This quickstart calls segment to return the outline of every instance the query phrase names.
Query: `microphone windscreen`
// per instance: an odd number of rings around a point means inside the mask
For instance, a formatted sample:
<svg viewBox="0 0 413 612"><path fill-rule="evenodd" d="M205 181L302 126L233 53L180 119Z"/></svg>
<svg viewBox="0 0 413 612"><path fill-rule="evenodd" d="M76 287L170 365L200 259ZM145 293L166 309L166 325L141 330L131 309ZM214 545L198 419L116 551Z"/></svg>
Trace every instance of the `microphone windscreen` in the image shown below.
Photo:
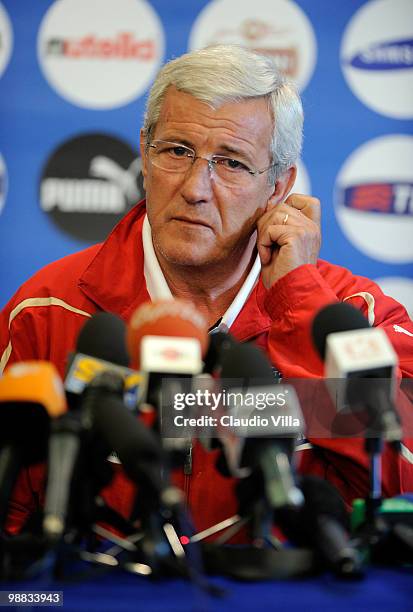
<svg viewBox="0 0 413 612"><path fill-rule="evenodd" d="M202 355L206 354L209 340L207 326L203 316L199 313L191 303L183 300L161 300L154 302L147 302L138 307L132 316L126 334L126 340L133 367L139 370L141 366L141 341L144 336L159 336L191 338L199 340Z"/></svg>
<svg viewBox="0 0 413 612"><path fill-rule="evenodd" d="M8 367L0 379L0 447L11 442L20 445L26 461L35 463L45 458L51 418L57 418L66 412L67 408L63 385L55 366L49 362L43 361L29 361L16 363Z"/></svg>
<svg viewBox="0 0 413 612"><path fill-rule="evenodd" d="M125 342L125 323L118 317L112 313L104 312L100 312L93 315L86 323L81 330L77 340L76 351L98 359L107 361L121 366L128 367L129 363L129 357Z"/></svg>
<svg viewBox="0 0 413 612"><path fill-rule="evenodd" d="M225 379L235 379L242 380L242 384L246 386L257 386L274 384L275 378L272 367L265 353L258 347L250 342L245 343L232 343L228 348L222 352L221 360L222 362L221 377L225 386Z"/></svg>
<svg viewBox="0 0 413 612"><path fill-rule="evenodd" d="M32 361L18 362L8 367L0 379L0 403L4 406L8 404L18 405L19 404L35 404L40 405L48 416L53 417L57 417L65 412L67 408L64 391L63 384L55 366L49 362L40 360L38 361Z"/></svg>
<svg viewBox="0 0 413 612"><path fill-rule="evenodd" d="M325 358L327 336L332 333L363 329L370 327L368 321L360 311L349 304L343 303L333 303L321 309L314 318L312 326L312 335L315 346L323 361Z"/></svg>
<svg viewBox="0 0 413 612"><path fill-rule="evenodd" d="M222 364L222 358L225 352L229 350L231 347L238 346L239 344L230 333L225 333L220 331L210 334L209 339L209 346L204 358L204 372L211 374L215 374L220 375Z"/></svg>
<svg viewBox="0 0 413 612"><path fill-rule="evenodd" d="M105 382L112 374L105 372L95 378L94 384L100 395L100 400L91 404L95 429L111 448L115 451L121 462L126 473L132 480L145 485L157 491L161 491L161 474L162 452L161 444L152 430L148 428L138 419L127 410L122 401L117 395L107 389Z"/></svg>

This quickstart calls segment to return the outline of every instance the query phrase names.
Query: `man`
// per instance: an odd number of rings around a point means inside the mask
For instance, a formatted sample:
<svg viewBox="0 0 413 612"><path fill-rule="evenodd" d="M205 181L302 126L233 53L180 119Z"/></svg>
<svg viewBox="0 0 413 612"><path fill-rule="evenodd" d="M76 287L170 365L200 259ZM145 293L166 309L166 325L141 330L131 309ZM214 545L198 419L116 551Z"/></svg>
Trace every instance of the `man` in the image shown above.
<svg viewBox="0 0 413 612"><path fill-rule="evenodd" d="M382 293L375 283L318 259L320 243L320 205L317 199L296 194L288 195L294 183L301 146L302 107L295 89L279 75L271 59L234 46L216 46L182 56L163 67L150 92L140 143L147 200L134 208L115 228L106 241L48 266L25 284L6 307L1 322L1 366L20 360L45 358L55 363L63 376L68 353L74 347L79 330L90 315L99 310L113 311L127 321L139 304L147 300L174 296L190 299L213 327L228 330L240 341L253 340L267 352L273 364L287 377L313 377L322 375L322 364L313 350L310 335L311 322L317 310L330 302L347 301L364 312L372 323L385 328L399 356L401 376L413 375L411 334L413 326L403 307ZM221 477L215 469L215 455L195 446L190 469L175 473L175 482L184 489L198 529L203 529L235 513L234 481ZM310 444L301 453L300 469L326 477L337 486L347 503L366 492L368 484L367 462L361 440L318 440L313 449ZM12 504L9 529L16 532L29 512L43 502L44 469L37 465L22 476ZM413 489L412 454L404 447L405 458L399 458L391 448L384 453L383 487L386 496ZM119 469L112 484L105 493L107 501L127 516L131 506L132 486Z"/></svg>

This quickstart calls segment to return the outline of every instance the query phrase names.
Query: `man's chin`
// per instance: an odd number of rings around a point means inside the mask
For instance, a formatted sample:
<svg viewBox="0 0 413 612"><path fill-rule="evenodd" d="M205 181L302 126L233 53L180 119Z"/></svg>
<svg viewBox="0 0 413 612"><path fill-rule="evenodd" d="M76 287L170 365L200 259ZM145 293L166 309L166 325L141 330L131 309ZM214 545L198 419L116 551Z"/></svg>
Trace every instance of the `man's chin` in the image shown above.
<svg viewBox="0 0 413 612"><path fill-rule="evenodd" d="M192 243L187 244L185 243L180 245L176 244L172 245L171 244L165 245L161 243L155 246L155 251L160 258L171 264L179 266L198 267L207 266L214 263L214 256L206 249L199 249L199 245Z"/></svg>
<svg viewBox="0 0 413 612"><path fill-rule="evenodd" d="M190 253L182 253L169 252L162 254L164 258L169 263L177 266L194 267L201 267L210 265L214 263L213 259L210 257L199 255L194 255Z"/></svg>

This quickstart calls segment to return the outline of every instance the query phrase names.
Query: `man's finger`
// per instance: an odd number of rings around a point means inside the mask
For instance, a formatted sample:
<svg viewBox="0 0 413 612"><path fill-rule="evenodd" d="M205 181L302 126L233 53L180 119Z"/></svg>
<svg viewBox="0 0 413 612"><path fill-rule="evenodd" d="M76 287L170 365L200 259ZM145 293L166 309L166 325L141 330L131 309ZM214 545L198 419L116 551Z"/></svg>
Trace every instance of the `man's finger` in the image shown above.
<svg viewBox="0 0 413 612"><path fill-rule="evenodd" d="M288 232L285 226L272 224L266 227L260 234L257 241L257 247L260 257L262 265L269 263L271 259L273 248L279 248L283 242L283 236L285 238Z"/></svg>
<svg viewBox="0 0 413 612"><path fill-rule="evenodd" d="M285 203L299 211L301 211L305 216L313 221L318 224L320 224L321 218L321 210L320 201L316 198L307 195L297 194L293 193L285 201Z"/></svg>

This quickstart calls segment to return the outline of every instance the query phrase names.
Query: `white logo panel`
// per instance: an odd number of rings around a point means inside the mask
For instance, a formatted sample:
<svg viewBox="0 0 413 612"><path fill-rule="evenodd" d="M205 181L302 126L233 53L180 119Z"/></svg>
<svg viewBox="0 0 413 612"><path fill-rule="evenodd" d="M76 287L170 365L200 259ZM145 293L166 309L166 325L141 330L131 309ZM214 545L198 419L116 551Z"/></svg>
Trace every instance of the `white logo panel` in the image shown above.
<svg viewBox="0 0 413 612"><path fill-rule="evenodd" d="M0 215L3 208L6 200L8 187L8 178L6 166L3 158L0 153Z"/></svg>
<svg viewBox="0 0 413 612"><path fill-rule="evenodd" d="M413 117L413 0L372 0L360 8L355 14L347 27L343 36L341 51L342 68L348 84L353 92L362 102L375 111L384 115L400 119Z"/></svg>
<svg viewBox="0 0 413 612"><path fill-rule="evenodd" d="M145 92L155 75L162 61L164 50L164 35L161 23L156 13L146 0L105 0L103 7L101 0L57 0L46 13L38 33L38 56L40 65L49 84L66 100L81 107L100 109L115 108L128 103Z"/></svg>
<svg viewBox="0 0 413 612"><path fill-rule="evenodd" d="M303 11L295 2L287 0L214 0L203 9L194 23L189 42L190 49L198 49L214 44L238 44L272 56L282 72L295 81L301 90L305 88L313 73L316 61L317 49L316 39L311 23Z"/></svg>
<svg viewBox="0 0 413 612"><path fill-rule="evenodd" d="M12 51L13 43L13 33L11 23L7 13L2 4L0 2L0 77L7 67L10 57Z"/></svg>
<svg viewBox="0 0 413 612"><path fill-rule="evenodd" d="M351 243L363 253L382 262L398 264L413 262L413 137L405 135L389 135L372 140L364 144L351 154L341 169L336 181L335 198L336 213L339 224Z"/></svg>

